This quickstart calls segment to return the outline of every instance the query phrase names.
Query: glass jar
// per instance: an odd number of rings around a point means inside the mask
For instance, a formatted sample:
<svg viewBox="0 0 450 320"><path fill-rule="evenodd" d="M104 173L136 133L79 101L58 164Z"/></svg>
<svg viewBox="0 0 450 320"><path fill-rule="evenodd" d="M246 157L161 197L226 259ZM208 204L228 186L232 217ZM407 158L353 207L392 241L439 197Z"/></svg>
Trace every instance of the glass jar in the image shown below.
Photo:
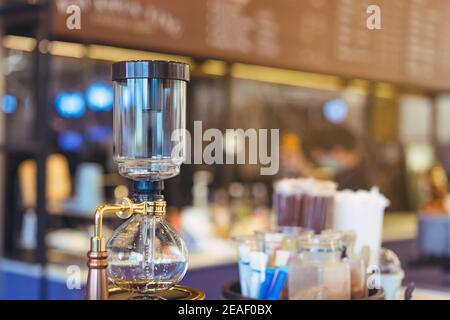
<svg viewBox="0 0 450 320"><path fill-rule="evenodd" d="M273 231L255 231L255 235L257 239L261 242L263 250L268 256L269 266L274 266L276 258L277 252L281 251L285 251L290 256L294 255L298 250L298 241L304 237L308 237L313 236L314 232L312 230L299 227L278 227Z"/></svg>
<svg viewBox="0 0 450 320"><path fill-rule="evenodd" d="M109 254L108 275L111 282L116 286L128 291L143 294L151 294L168 289L178 283L185 275L188 265L188 253L183 241L174 229L168 225L163 216L145 215L136 213L115 230L107 244Z"/></svg>
<svg viewBox="0 0 450 320"><path fill-rule="evenodd" d="M299 241L299 252L297 256L290 260L288 268L288 291L290 300L345 300L350 299L350 267L348 261L341 261L342 247L341 241L334 237L328 237L320 235L316 235L311 237L302 237Z"/></svg>
<svg viewBox="0 0 450 320"><path fill-rule="evenodd" d="M268 259L267 266L265 270L265 277L263 282L261 283L258 296L259 299L265 299L276 300L280 299L284 300L288 299L287 286L287 280L286 282L287 273L286 268L290 258L295 255L298 250L298 239L302 239L304 237L309 237L313 235L313 231L298 227L279 227L276 231L260 232L259 231L255 232L256 238L261 241L263 250Z"/></svg>
<svg viewBox="0 0 450 320"><path fill-rule="evenodd" d="M341 233L343 248L343 253L342 258L349 263L350 267L351 277L351 299L360 299L365 297L367 292L366 287L366 267L363 259L356 255L354 251L354 247L356 239L356 233L353 231L346 231Z"/></svg>
<svg viewBox="0 0 450 320"><path fill-rule="evenodd" d="M170 178L178 174L185 157L185 134L186 84L189 79L189 66L183 63L167 61L126 61L113 64L112 71L112 78L114 82L115 97L114 102L114 159L118 165L120 174L134 180L158 180Z"/></svg>

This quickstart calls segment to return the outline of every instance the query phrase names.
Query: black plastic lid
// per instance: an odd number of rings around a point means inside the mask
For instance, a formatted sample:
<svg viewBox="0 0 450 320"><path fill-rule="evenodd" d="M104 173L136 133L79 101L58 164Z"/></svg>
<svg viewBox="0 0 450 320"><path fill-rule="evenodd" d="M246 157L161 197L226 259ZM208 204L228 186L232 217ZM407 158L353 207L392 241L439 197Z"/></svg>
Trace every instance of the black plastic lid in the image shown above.
<svg viewBox="0 0 450 320"><path fill-rule="evenodd" d="M145 78L151 78L164 79L190 81L189 65L185 63L170 61L148 60L142 60L140 61L124 61L113 63L112 68L112 81L119 81L128 79Z"/></svg>

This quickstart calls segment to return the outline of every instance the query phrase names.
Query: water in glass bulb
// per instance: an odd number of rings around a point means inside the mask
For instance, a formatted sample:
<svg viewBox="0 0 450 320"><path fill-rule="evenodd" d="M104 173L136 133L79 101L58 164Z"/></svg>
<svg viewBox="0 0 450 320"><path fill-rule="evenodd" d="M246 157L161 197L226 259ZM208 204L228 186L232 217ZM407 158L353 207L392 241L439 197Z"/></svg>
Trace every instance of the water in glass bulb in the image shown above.
<svg viewBox="0 0 450 320"><path fill-rule="evenodd" d="M108 243L109 258L108 275L113 284L127 291L143 294L149 294L168 289L179 282L183 277L187 269L187 251L184 243L173 228L169 226L163 217L135 214L115 231Z"/></svg>

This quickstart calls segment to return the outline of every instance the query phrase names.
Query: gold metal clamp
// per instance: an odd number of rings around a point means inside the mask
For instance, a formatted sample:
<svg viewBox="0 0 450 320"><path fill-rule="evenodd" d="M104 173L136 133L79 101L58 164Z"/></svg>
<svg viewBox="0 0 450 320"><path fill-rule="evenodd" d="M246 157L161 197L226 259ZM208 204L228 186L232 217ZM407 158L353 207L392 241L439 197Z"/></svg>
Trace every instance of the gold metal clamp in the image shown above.
<svg viewBox="0 0 450 320"><path fill-rule="evenodd" d="M127 219L135 213L145 215L164 216L166 209L166 202L162 200L152 201L146 201L139 203L134 203L128 198L124 198L121 204L111 205L101 205L96 209L95 218L94 235L91 239L91 251L95 252L106 251L106 240L102 233L103 216L106 214L115 213L120 219Z"/></svg>

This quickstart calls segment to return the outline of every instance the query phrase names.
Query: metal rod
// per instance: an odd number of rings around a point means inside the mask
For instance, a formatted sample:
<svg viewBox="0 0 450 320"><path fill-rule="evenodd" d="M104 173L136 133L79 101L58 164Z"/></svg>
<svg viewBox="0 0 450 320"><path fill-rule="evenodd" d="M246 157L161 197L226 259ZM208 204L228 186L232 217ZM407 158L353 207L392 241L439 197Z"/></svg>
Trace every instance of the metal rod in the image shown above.
<svg viewBox="0 0 450 320"><path fill-rule="evenodd" d="M37 168L37 203L36 207L37 217L37 242L36 259L41 267L41 273L39 299L48 299L48 287L46 271L47 262L47 249L46 238L48 223L48 214L46 204L46 162L49 150L48 146L50 142L49 115L50 98L49 89L49 81L51 69L50 54L46 51L41 52L39 45L43 39L50 40L51 26L50 18L51 14L49 7L39 13L38 28L36 35L37 45L33 53L34 61L34 80L36 115L36 133L39 147L39 151L36 156Z"/></svg>

